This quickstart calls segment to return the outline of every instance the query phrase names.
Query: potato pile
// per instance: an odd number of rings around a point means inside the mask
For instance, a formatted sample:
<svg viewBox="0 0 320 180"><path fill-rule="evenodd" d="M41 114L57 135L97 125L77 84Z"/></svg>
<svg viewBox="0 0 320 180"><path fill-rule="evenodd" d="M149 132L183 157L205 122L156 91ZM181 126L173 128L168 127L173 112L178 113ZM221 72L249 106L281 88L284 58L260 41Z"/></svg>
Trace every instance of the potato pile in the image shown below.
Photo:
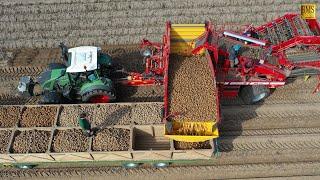
<svg viewBox="0 0 320 180"><path fill-rule="evenodd" d="M55 119L57 111L57 107L42 106L40 107L29 107L24 110L22 114L22 118L20 122L20 126L23 127L49 127L53 126Z"/></svg>
<svg viewBox="0 0 320 180"><path fill-rule="evenodd" d="M93 140L92 150L95 151L126 151L129 149L130 145L130 130L126 129L116 128L107 128L102 131L97 133L97 134Z"/></svg>
<svg viewBox="0 0 320 180"><path fill-rule="evenodd" d="M9 130L1 130L0 133L0 153L5 153L9 144L10 139L11 135L11 131Z"/></svg>
<svg viewBox="0 0 320 180"><path fill-rule="evenodd" d="M56 134L54 135L52 145L52 151L55 152L83 152L87 151L89 143L88 144L89 141L82 131L83 130L75 129L69 129L67 130L58 130Z"/></svg>
<svg viewBox="0 0 320 180"><path fill-rule="evenodd" d="M215 82L212 77L211 71L208 64L206 57L199 58L198 56L188 57L174 55L170 58L169 71L169 82L168 86L169 104L169 114L180 112L180 116L174 117L173 116L173 120L177 120L182 119L182 120L199 121L206 121L215 120L216 116L216 87Z"/></svg>
<svg viewBox="0 0 320 180"><path fill-rule="evenodd" d="M79 126L78 121L79 115L83 112L87 113L87 118L92 124L92 126L99 126L122 125L129 125L131 122L131 108L129 105L109 104L105 104L97 106L95 105L64 106L61 113L60 118L58 122L58 125L64 127L68 127Z"/></svg>
<svg viewBox="0 0 320 180"><path fill-rule="evenodd" d="M200 142L186 142L174 141L174 146L176 150L180 150L197 149L210 149L211 147L210 143L208 142L210 141Z"/></svg>
<svg viewBox="0 0 320 180"><path fill-rule="evenodd" d="M17 107L12 106L8 107L0 107L0 127L3 128L8 128L16 126L18 121L20 120L20 107Z"/></svg>
<svg viewBox="0 0 320 180"><path fill-rule="evenodd" d="M102 127L113 125L127 125L131 124L131 116L132 106L128 105L112 104L104 104L97 108L96 109L94 114L92 118L92 122L95 126Z"/></svg>
<svg viewBox="0 0 320 180"><path fill-rule="evenodd" d="M134 124L142 125L145 124L161 124L162 121L162 117L163 103L153 103L151 104L135 104L132 109L132 120Z"/></svg>
<svg viewBox="0 0 320 180"><path fill-rule="evenodd" d="M80 105L78 106L63 106L58 122L58 126L67 127L71 127L78 126L78 121L77 121L81 113L84 112L87 114L87 118L90 122L92 118L91 118L94 113L94 111L95 107L90 105Z"/></svg>
<svg viewBox="0 0 320 180"><path fill-rule="evenodd" d="M28 131L18 131L14 139L12 148L12 152L15 153L43 153L47 151L50 137L50 131L38 130L30 130Z"/></svg>

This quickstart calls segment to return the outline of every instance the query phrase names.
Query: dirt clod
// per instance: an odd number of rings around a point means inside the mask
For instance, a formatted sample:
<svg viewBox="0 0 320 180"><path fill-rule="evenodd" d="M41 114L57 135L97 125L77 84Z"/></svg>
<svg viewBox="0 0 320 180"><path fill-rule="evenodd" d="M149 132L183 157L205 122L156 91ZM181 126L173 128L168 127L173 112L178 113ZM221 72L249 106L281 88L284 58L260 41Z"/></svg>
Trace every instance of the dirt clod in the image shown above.
<svg viewBox="0 0 320 180"><path fill-rule="evenodd" d="M14 139L12 148L12 152L15 153L43 153L47 150L50 137L50 131L38 130L30 130L28 131L18 131Z"/></svg>
<svg viewBox="0 0 320 180"><path fill-rule="evenodd" d="M209 67L208 63L205 57L186 57L174 55L170 57L169 72L169 81L168 88L169 100L169 114L180 113L180 116L173 117L174 120L187 119L193 121L206 121L215 120L216 116L216 94L215 83L212 78L211 71Z"/></svg>
<svg viewBox="0 0 320 180"><path fill-rule="evenodd" d="M9 144L10 139L11 135L11 131L9 130L1 130L0 133L0 153L5 153Z"/></svg>
<svg viewBox="0 0 320 180"><path fill-rule="evenodd" d="M130 130L126 129L114 128L107 128L97 134L95 138L93 140L93 145L92 147L93 151L125 151L129 149L130 135Z"/></svg>
<svg viewBox="0 0 320 180"><path fill-rule="evenodd" d="M16 107L12 106L10 107L0 107L0 127L3 128L7 128L16 126L18 121L19 121L20 117L20 107Z"/></svg>
<svg viewBox="0 0 320 180"><path fill-rule="evenodd" d="M88 148L88 139L81 130L77 129L70 129L66 130L58 130L56 134L55 134L53 138L52 149L53 152L85 152Z"/></svg>
<svg viewBox="0 0 320 180"><path fill-rule="evenodd" d="M55 119L57 111L57 107L42 106L40 107L29 107L24 110L22 114L22 118L20 122L20 126L23 127L48 127L53 126Z"/></svg>
<svg viewBox="0 0 320 180"><path fill-rule="evenodd" d="M210 149L211 147L210 143L208 142L210 141L200 142L185 142L175 141L174 144L175 149L179 150L196 149Z"/></svg>

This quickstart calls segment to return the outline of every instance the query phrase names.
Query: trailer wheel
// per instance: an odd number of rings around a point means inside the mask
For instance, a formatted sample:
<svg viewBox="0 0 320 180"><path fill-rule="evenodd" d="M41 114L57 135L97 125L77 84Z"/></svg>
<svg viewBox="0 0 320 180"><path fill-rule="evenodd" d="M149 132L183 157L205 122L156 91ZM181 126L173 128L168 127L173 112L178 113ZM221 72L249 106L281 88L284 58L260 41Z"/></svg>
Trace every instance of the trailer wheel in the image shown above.
<svg viewBox="0 0 320 180"><path fill-rule="evenodd" d="M17 168L20 169L32 169L38 165L32 164L19 164L14 166Z"/></svg>
<svg viewBox="0 0 320 180"><path fill-rule="evenodd" d="M131 162L129 163L125 163L122 165L123 167L128 169L135 168L139 167L141 164L142 163L135 163Z"/></svg>
<svg viewBox="0 0 320 180"><path fill-rule="evenodd" d="M6 163L1 165L6 168L11 168L15 166L12 164L8 164Z"/></svg>
<svg viewBox="0 0 320 180"><path fill-rule="evenodd" d="M245 104L251 104L256 103L262 100L270 95L270 89L265 86L260 86L256 85L258 86L244 86L240 91L240 96L242 100L243 100Z"/></svg>
<svg viewBox="0 0 320 180"><path fill-rule="evenodd" d="M171 164L167 162L157 162L159 163L155 163L151 164L154 166L152 167L160 168L164 168L169 166Z"/></svg>

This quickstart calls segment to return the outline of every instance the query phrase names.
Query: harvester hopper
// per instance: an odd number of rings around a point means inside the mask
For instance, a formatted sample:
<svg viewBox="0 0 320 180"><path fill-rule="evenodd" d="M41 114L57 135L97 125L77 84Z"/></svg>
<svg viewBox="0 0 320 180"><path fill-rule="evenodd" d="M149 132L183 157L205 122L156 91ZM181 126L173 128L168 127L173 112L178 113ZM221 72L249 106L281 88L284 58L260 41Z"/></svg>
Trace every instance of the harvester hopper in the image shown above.
<svg viewBox="0 0 320 180"><path fill-rule="evenodd" d="M197 50L194 56L193 53L196 48L205 41L211 28L210 24L172 24L168 21L166 34L167 42L167 50L170 55L166 60L166 64L164 81L165 89L165 119L166 124L165 129L165 136L176 141L193 142L201 142L219 137L217 125L219 118L219 103L215 80L215 71L213 67L211 58L207 50L202 48ZM192 78L200 78L197 80L202 81L201 77L196 77L200 70L207 72L205 79L209 79L208 87L202 86L205 84L194 82L190 82L178 83L183 79L179 79L181 69L188 69L188 74L186 75L191 77L189 81L193 81ZM209 109L209 114L207 117L203 116L192 116L190 112L199 110L199 105ZM199 88L208 88L201 91L195 92L198 94L188 94L189 89L194 87ZM212 104L207 104L204 102L195 102L200 99L208 100L214 103ZM182 95L185 94L185 100L191 103L186 103L179 100ZM202 64L203 69L195 68L198 64ZM175 68L177 64L180 68ZM188 60L190 63L185 64ZM193 102L189 101L196 100Z"/></svg>

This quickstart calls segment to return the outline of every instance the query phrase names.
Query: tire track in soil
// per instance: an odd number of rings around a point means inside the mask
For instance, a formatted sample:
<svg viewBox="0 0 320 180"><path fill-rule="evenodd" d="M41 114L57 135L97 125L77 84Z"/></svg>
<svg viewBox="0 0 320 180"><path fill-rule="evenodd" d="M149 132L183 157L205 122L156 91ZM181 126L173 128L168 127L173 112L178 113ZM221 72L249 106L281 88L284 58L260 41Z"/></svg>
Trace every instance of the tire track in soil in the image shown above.
<svg viewBox="0 0 320 180"><path fill-rule="evenodd" d="M93 179L108 178L118 178L125 177L129 178L128 175L130 175L130 179L140 179L144 177L155 179L160 179L176 177L192 179L197 178L201 179L211 177L215 179L240 178L252 178L275 177L307 176L316 175L320 175L320 168L319 170L320 161L312 162L305 161L307 162L296 162L266 163L230 165L199 166L175 166L164 168L148 168L126 169L119 167L102 167L80 168L66 168L62 169L58 168L42 169L20 170L13 169L4 171L1 172L0 177L13 179L24 178L34 179L53 178L51 177L66 179L72 177L83 177L81 178L89 177Z"/></svg>
<svg viewBox="0 0 320 180"><path fill-rule="evenodd" d="M230 131L220 131L220 136L224 137L229 136L257 136L276 135L289 135L302 134L300 135L309 134L320 134L320 127L316 128L312 128L312 127L310 128L292 128L274 129L269 129L263 130L265 129L257 130L248 130L236 131L238 130Z"/></svg>
<svg viewBox="0 0 320 180"><path fill-rule="evenodd" d="M10 67L6 67L0 68L0 74L1 78L6 77L16 78L18 79L23 76L30 76L35 77L41 74L45 69L44 67L38 66L12 66Z"/></svg>
<svg viewBox="0 0 320 180"><path fill-rule="evenodd" d="M241 151L246 152L246 151L269 150L282 150L286 149L295 150L313 148L320 148L320 134L296 134L290 135L280 135L248 136L230 136L220 137L218 141L219 141L219 150L223 152L237 151Z"/></svg>
<svg viewBox="0 0 320 180"><path fill-rule="evenodd" d="M319 119L320 113L319 109L320 103L311 103L309 104L294 104L289 106L285 104L256 106L258 105L234 106L222 107L221 111L222 113L222 120L220 125L220 129L222 132L227 131L259 130L277 129L300 128L315 128L320 127L320 123Z"/></svg>

